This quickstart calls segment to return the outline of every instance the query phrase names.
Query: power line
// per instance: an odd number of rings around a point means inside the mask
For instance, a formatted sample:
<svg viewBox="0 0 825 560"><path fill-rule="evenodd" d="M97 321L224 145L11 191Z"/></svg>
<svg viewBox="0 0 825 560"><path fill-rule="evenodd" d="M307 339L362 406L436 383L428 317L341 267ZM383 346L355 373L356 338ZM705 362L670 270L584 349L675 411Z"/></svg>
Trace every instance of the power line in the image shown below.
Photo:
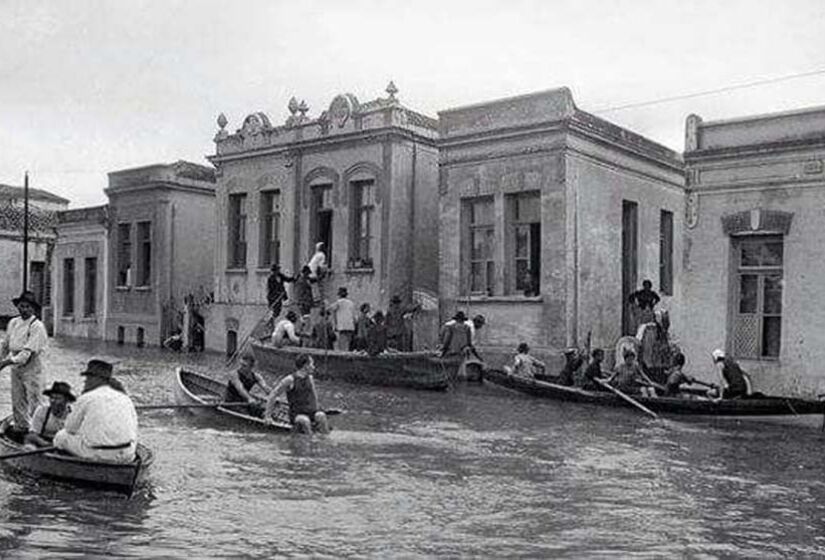
<svg viewBox="0 0 825 560"><path fill-rule="evenodd" d="M647 101L633 103L590 111L593 113L604 113L659 104L721 93L764 85L776 83L789 80L825 74L825 69L822 69L813 71L782 76L773 78L769 78L741 84L723 87L715 89L668 97Z"/></svg>

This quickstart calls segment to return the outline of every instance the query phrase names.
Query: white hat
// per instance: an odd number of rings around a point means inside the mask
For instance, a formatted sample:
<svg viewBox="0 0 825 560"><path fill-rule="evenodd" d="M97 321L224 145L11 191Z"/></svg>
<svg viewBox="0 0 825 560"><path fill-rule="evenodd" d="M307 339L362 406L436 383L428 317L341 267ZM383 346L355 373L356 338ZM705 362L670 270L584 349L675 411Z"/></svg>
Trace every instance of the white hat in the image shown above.
<svg viewBox="0 0 825 560"><path fill-rule="evenodd" d="M719 349L715 349L712 353L713 360L714 362L724 358L725 354L723 350Z"/></svg>

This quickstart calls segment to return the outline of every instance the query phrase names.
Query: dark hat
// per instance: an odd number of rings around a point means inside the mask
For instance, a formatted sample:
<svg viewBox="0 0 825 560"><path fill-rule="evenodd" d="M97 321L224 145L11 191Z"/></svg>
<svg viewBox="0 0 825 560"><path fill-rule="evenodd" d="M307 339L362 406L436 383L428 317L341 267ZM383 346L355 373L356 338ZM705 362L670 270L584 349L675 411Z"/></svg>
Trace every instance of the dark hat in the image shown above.
<svg viewBox="0 0 825 560"><path fill-rule="evenodd" d="M340 287L338 290L338 295L344 297L346 297L348 294L348 289L345 287Z"/></svg>
<svg viewBox="0 0 825 560"><path fill-rule="evenodd" d="M393 295L390 300L390 303L396 303L394 304L401 303L401 298L397 295Z"/></svg>
<svg viewBox="0 0 825 560"><path fill-rule="evenodd" d="M82 376L95 376L99 378L107 380L111 378L113 370L112 364L103 360L97 359L93 359L88 362L85 370L79 374Z"/></svg>
<svg viewBox="0 0 825 560"><path fill-rule="evenodd" d="M71 391L71 387L68 383L60 381L55 381L52 386L52 387L42 392L47 396L52 396L56 394L60 394L65 396L69 402L74 402L76 398Z"/></svg>
<svg viewBox="0 0 825 560"><path fill-rule="evenodd" d="M458 310L453 316L452 318L457 321L462 322L466 321L468 319L467 318L464 312L460 310Z"/></svg>
<svg viewBox="0 0 825 560"><path fill-rule="evenodd" d="M277 263L273 263L271 266L271 271L275 272L280 270L281 266Z"/></svg>
<svg viewBox="0 0 825 560"><path fill-rule="evenodd" d="M484 316L480 314L478 314L473 317L472 321L477 324L483 325L487 322Z"/></svg>
<svg viewBox="0 0 825 560"><path fill-rule="evenodd" d="M12 303L16 306L23 302L29 303L33 307L37 309L41 309L41 306L33 292L27 290L22 292L20 296L12 299Z"/></svg>

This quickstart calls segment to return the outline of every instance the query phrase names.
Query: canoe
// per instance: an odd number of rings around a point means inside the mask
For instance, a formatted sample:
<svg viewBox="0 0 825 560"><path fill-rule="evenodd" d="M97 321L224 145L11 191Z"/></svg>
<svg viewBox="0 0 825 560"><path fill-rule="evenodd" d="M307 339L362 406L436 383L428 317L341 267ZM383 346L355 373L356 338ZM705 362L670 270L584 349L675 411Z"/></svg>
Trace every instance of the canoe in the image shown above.
<svg viewBox="0 0 825 560"><path fill-rule="evenodd" d="M201 405L221 402L227 385L222 382L204 375L178 367L176 371L175 398L177 403L183 405ZM277 421L273 424L267 424L261 418L249 415L243 412L243 408L236 409L232 408L203 406L205 407L194 407L185 409L197 415L229 421L235 425L252 429L271 432L292 432L293 428L292 424L285 419Z"/></svg>
<svg viewBox="0 0 825 560"><path fill-rule="evenodd" d="M79 458L60 451L11 458L0 461L0 465L8 469L30 476L66 482L77 485L109 490L130 494L143 482L146 472L155 459L150 449L139 443L136 450L137 456L133 462L126 464L118 464ZM24 446L2 435L0 435L0 454L4 455L27 451ZM11 415L0 422L0 434L5 433L5 429L11 422Z"/></svg>
<svg viewBox="0 0 825 560"><path fill-rule="evenodd" d="M633 395L633 399L657 413L685 417L762 421L819 427L823 424L823 416L825 412L825 403L818 401L787 397L759 395L741 399L714 400L705 398L649 397ZM633 406L612 392L592 391L519 376L508 375L505 371L497 369L486 369L483 375L484 381L502 387L538 397L562 401L586 403L617 407L630 407Z"/></svg>
<svg viewBox="0 0 825 560"><path fill-rule="evenodd" d="M455 379L460 361L441 359L431 352L411 352L385 353L375 356L360 353L291 346L278 347L253 341L252 346L258 369L280 375L295 369L295 358L302 353L313 357L316 368L315 377L319 379L334 379L353 383L392 387L401 387L428 390L447 390L451 380Z"/></svg>

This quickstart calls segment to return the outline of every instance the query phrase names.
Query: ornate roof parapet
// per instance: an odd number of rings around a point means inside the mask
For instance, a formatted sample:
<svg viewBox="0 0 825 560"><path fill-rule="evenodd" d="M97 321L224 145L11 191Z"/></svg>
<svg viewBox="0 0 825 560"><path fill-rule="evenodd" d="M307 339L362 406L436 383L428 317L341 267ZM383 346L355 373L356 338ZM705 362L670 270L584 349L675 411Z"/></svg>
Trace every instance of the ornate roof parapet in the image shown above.
<svg viewBox="0 0 825 560"><path fill-rule="evenodd" d="M287 107L289 115L281 126L272 126L264 113L254 113L246 117L243 127L233 134L226 133L226 116L218 120L219 130L215 136L216 155L209 158L218 161L224 156L262 149L286 149L293 143L304 141L321 140L338 135L357 133L386 128L399 128L430 139L437 138L437 120L404 107L397 98L398 88L391 81L385 89L387 97L380 97L362 104L353 93L345 93L334 96L328 107L315 118L308 117L309 107L306 101L292 97Z"/></svg>

